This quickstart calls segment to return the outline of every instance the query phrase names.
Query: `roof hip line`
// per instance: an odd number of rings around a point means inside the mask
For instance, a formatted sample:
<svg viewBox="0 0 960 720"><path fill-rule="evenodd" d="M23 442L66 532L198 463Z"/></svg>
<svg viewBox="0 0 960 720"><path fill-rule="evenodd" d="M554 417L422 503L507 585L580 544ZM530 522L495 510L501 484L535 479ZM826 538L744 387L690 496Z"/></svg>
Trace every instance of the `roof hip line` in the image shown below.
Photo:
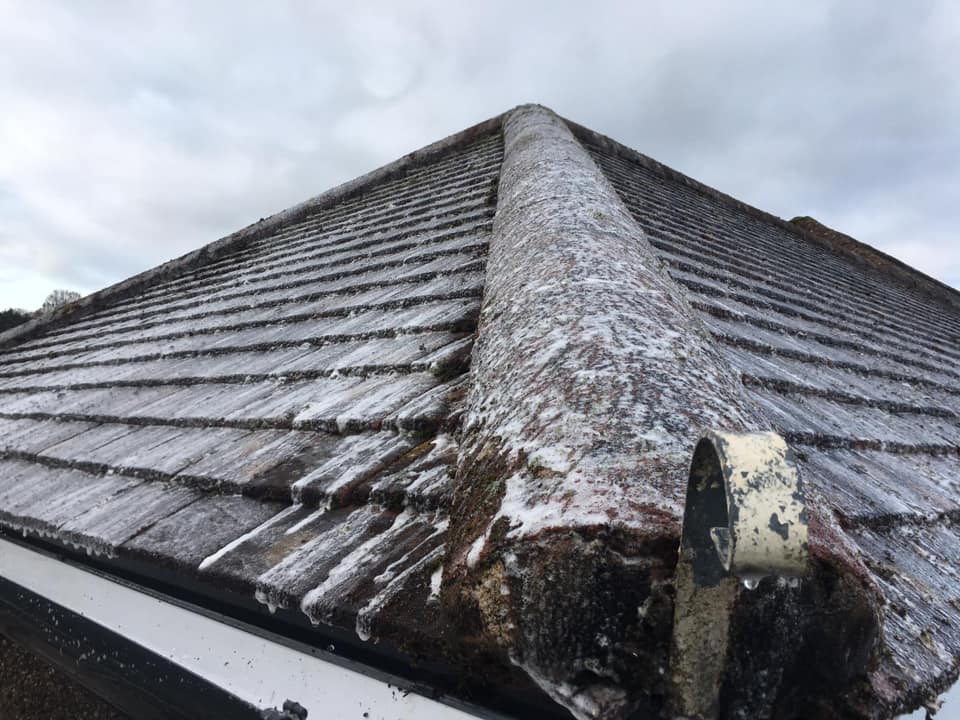
<svg viewBox="0 0 960 720"><path fill-rule="evenodd" d="M583 671L585 667L632 666L637 676L650 674L641 668L666 663L666 644L650 643L643 658L596 644L604 626L635 627L636 618L609 617L650 600L651 575L672 573L682 513L682 482L693 446L703 428L766 429L727 361L720 355L682 289L665 271L654 250L602 171L560 118L541 106L521 106L504 117L505 149L468 399L453 511L450 549L445 566L445 598L458 607L477 605L489 639L506 650L550 695L580 717L619 717L637 705L639 694ZM590 588L592 609L567 604L585 595L581 579L601 575L610 586ZM615 597L628 586L638 595L617 609L604 607L603 597ZM538 584L547 577L555 578L548 588Z"/></svg>

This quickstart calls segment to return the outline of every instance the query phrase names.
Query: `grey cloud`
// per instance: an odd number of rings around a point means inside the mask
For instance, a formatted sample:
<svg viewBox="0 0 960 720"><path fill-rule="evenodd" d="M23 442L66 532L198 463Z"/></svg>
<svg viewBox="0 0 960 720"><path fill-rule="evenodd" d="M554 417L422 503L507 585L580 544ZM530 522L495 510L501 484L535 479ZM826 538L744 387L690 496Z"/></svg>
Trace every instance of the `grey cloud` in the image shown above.
<svg viewBox="0 0 960 720"><path fill-rule="evenodd" d="M363 3L349 8L290 2L267 6L213 3L173 6L157 3L0 7L0 43L5 48L0 85L0 305L13 304L28 290L41 299L54 283L88 292L191 249L518 103L536 100L735 196L783 216L807 214L893 253L953 285L960 285L960 251L953 239L958 213L955 162L960 146L960 92L950 76L956 65L960 15L948 2L877 9L865 2L820 2L774 8L768 3L568 3L489 2L468 9L422 0L405 4Z"/></svg>

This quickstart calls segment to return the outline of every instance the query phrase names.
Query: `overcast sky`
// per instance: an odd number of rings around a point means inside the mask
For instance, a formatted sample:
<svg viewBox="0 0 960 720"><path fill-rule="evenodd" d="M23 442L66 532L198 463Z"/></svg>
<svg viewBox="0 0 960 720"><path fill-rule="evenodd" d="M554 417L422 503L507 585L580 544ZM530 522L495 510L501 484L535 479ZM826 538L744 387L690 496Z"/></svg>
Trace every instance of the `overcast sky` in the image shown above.
<svg viewBox="0 0 960 720"><path fill-rule="evenodd" d="M156 265L519 103L537 101L738 198L784 217L809 214L960 288L960 81L960 8L951 3L759 2L485 2L329 3L214 3L0 2L0 305L35 309L54 287L90 292Z"/></svg>

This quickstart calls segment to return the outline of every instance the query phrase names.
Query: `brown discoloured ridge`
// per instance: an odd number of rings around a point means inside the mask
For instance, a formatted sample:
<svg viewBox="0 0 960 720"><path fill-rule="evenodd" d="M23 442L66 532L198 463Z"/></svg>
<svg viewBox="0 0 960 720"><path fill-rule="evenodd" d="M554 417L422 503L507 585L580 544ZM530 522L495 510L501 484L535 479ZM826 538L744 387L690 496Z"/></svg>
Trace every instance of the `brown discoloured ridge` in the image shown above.
<svg viewBox="0 0 960 720"><path fill-rule="evenodd" d="M760 425L737 380L713 346L681 289L661 270L655 254L599 169L562 121L545 108L526 105L505 117L505 153L477 343L474 352L443 591L447 606L478 641L499 648L578 717L625 717L636 710L654 712L662 701L672 612L671 589L687 470L693 440L708 426L750 430Z"/></svg>
<svg viewBox="0 0 960 720"><path fill-rule="evenodd" d="M881 717L864 709L877 707L875 700L863 705L863 696L869 693L868 675L876 660L882 638L879 591L851 544L830 516L813 511L809 520L810 573L795 582L785 582L773 576L763 579L756 590L748 591L739 586L730 619L730 650L726 663L726 672L719 695L720 718L736 720L743 718L769 718L779 720L831 720Z"/></svg>
<svg viewBox="0 0 960 720"><path fill-rule="evenodd" d="M771 432L748 436L710 433L699 444L691 466L681 558L674 580L676 597L670 674L675 688L671 701L674 716L702 718L821 718L856 717L850 697L859 692L878 647L880 594L868 571L829 513L809 512L810 506L825 507L819 497L804 491L798 469L784 441ZM789 519L791 532L764 537L766 507ZM708 530L728 525L730 540L723 555L718 555ZM742 586L738 575L743 570L756 584L752 591Z"/></svg>
<svg viewBox="0 0 960 720"><path fill-rule="evenodd" d="M138 294L153 286L182 276L214 261L244 249L254 241L263 238L292 223L301 221L329 207L360 194L373 187L401 177L415 169L438 159L497 129L500 125L503 115L498 115L406 155L399 159L287 209L256 222L209 244L61 307L48 315L44 315L0 333L0 350L36 337L48 329L62 327L124 299Z"/></svg>

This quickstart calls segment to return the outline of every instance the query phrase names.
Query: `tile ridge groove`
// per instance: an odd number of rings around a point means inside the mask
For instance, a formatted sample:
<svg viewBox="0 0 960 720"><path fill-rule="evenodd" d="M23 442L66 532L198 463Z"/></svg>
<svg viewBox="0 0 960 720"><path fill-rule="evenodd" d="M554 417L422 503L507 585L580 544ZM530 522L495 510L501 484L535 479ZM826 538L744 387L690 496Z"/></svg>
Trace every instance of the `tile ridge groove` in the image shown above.
<svg viewBox="0 0 960 720"><path fill-rule="evenodd" d="M859 438L807 431L798 431L779 428L778 430L790 444L815 447L822 450L842 449L847 450L876 450L898 455L960 456L960 446L948 443L923 443L917 444L893 442L869 438Z"/></svg>
<svg viewBox="0 0 960 720"><path fill-rule="evenodd" d="M885 336L864 328L852 326L837 320L826 318L771 300L761 300L733 291L713 288L708 285L686 278L675 278L675 280L695 292L711 298L727 298L760 310L770 310L783 316L798 318L804 321L852 335L854 330L858 331L860 337L876 343L883 342L901 351L910 352L933 361L954 357L952 353L946 352L938 353L920 346L912 347L891 339L889 333Z"/></svg>
<svg viewBox="0 0 960 720"><path fill-rule="evenodd" d="M571 131L587 145L593 145L638 164L666 179L685 186L738 210L753 218L779 227L833 253L898 281L902 285L913 288L955 310L960 309L960 291L945 284L868 245L823 225L812 218L798 217L788 220L766 212L715 189L606 136L569 120L565 120ZM846 240L840 243L832 236L839 236ZM821 227L815 229L809 220Z"/></svg>
<svg viewBox="0 0 960 720"><path fill-rule="evenodd" d="M801 265L810 266L805 261L816 254L818 266L821 262L831 269L832 280L837 284L827 290L834 292L852 268L858 280L883 293L897 295L897 303L927 311L932 308L929 302L904 284L885 282L885 276L856 263L852 267L847 258L840 256L819 244L810 242L802 236L774 226L776 230L786 235L792 242L786 247L779 243L773 256L782 253L785 260L802 260ZM744 252L744 248L730 243L716 225L710 227L714 232L696 231L691 227L677 222L654 211L656 230L651 229L651 236L667 237L690 248L691 244L706 253L711 245L722 247L724 252L737 257L747 265L751 265L755 259ZM625 182L633 192L644 193L644 186L624 175L638 169L646 170L644 166L607 155L598 155L598 161L616 182ZM746 214L744 218L758 227L748 227L737 224L738 233L750 238L751 244L756 244L756 249L766 249L769 256L774 248L763 234L754 231L772 227ZM960 325L955 322L959 317L949 307L937 304L933 311L954 321L953 332L960 333ZM628 195L624 200L633 212L643 215L646 210ZM700 195L703 199L719 206L719 210L732 214L736 213L735 208L712 200L706 195ZM823 285L813 273L807 273L806 278L809 285ZM685 206L678 212L704 213L706 207L692 208ZM724 223L736 223L736 217L726 217ZM655 183L661 177L653 172ZM860 288L851 288L854 293L860 293ZM610 166L611 162L619 166L615 169ZM629 167L618 167L624 163ZM872 302L864 297L865 302Z"/></svg>
<svg viewBox="0 0 960 720"><path fill-rule="evenodd" d="M728 252L717 252L714 248L702 246L694 250L685 243L677 240L651 236L651 243L669 257L665 260L671 264L678 262L678 257L719 267L732 274L751 279L765 287L785 292L792 292L795 288L770 276L756 273L730 262ZM826 294L819 299L833 308L839 308L834 312L843 312L851 308L863 318L876 318L867 313L857 310L855 305L835 295ZM939 342L950 342L949 336L943 335L943 327L917 317L917 321L926 329L927 333L939 338ZM882 315L885 311L885 306L872 298L860 295L860 301ZM826 284L810 277L809 282L810 287L836 293L838 286ZM901 325L902 329L914 329L913 326ZM694 266L701 270L705 270L704 266Z"/></svg>
<svg viewBox="0 0 960 720"><path fill-rule="evenodd" d="M62 469L78 471L91 475L133 479L151 483L162 483L199 491L207 495L234 495L239 493L245 497L258 500L285 501L289 505L294 504L289 488L259 485L248 483L236 483L225 479L202 475L193 475L186 471L166 472L147 467L128 465L122 466L88 460L70 459L47 455L40 453L16 450L0 450L0 462L10 460L27 462L53 469Z"/></svg>
<svg viewBox="0 0 960 720"><path fill-rule="evenodd" d="M920 406L903 402L865 397L839 391L824 389L778 378L761 376L743 372L741 377L745 386L771 390L783 395L796 395L816 397L840 403L880 409L896 414L915 414L956 420L960 415L946 408L935 406Z"/></svg>
<svg viewBox="0 0 960 720"><path fill-rule="evenodd" d="M281 260L299 256L305 247L315 246L318 251L314 256L324 256L336 252L341 252L352 247L363 247L385 241L383 235L371 241L352 230L348 233L333 233L331 237L325 237L329 231L322 226L310 234L298 237L299 225L285 229L282 233L269 236L255 245L248 246L244 252L231 254L215 262L204 265L184 275L166 282L159 283L144 293L142 297L155 297L157 293L175 290L185 281L189 284L199 282L210 275L217 276L225 267L240 266L252 260L263 262L270 266L279 265ZM411 231L408 226L404 231L394 233L386 238L399 238L412 237L420 234L423 230ZM478 211L483 208L478 204L472 206L473 214L477 217L483 217L484 213ZM471 205L461 207L461 212L471 211ZM316 240L327 240L317 247Z"/></svg>
<svg viewBox="0 0 960 720"><path fill-rule="evenodd" d="M286 341L282 340L231 346L219 345L198 350L194 349L169 352L161 352L95 361L87 361L13 371L0 371L0 378L11 378L52 373L68 370L97 367L120 366L130 364L172 359L199 358L283 349L300 348L307 344L310 349L319 349L328 346L346 344L375 339L389 339L448 331L459 339L472 335L475 329L475 322L455 321L400 328L388 328L376 331L309 337Z"/></svg>
<svg viewBox="0 0 960 720"><path fill-rule="evenodd" d="M426 417L416 417L411 420L417 427L408 427L394 417L366 419L346 424L338 423L336 418L316 419L299 421L283 418L230 419L213 417L169 418L149 416L122 416L86 413L9 412L0 410L0 419L15 420L27 420L127 425L193 428L229 428L245 430L283 430L325 433L338 436L354 435L370 431L390 431L419 434L437 433L446 420L433 421Z"/></svg>
<svg viewBox="0 0 960 720"><path fill-rule="evenodd" d="M816 355L798 350L771 346L755 340L711 330L711 335L720 343L767 356L780 356L810 364L833 367L872 377L879 377L899 382L905 382L935 389L954 395L960 395L960 387L947 385L922 377L892 371Z"/></svg>
<svg viewBox="0 0 960 720"><path fill-rule="evenodd" d="M823 334L801 330L772 320L730 310L701 300L691 299L691 305L707 314L720 319L736 321L789 335L807 338L829 347L840 347L879 357L891 358L903 364L960 379L960 373L905 356L894 353L882 352L880 348L874 349L851 340L846 340Z"/></svg>
<svg viewBox="0 0 960 720"><path fill-rule="evenodd" d="M489 234L490 221L486 220L466 227L460 226L449 232L442 232L429 238L409 239L388 239L387 243L397 243L384 248L383 243L363 241L355 246L363 251L372 246L379 246L379 250L372 252L363 252L330 262L319 262L308 264L298 264L294 272L281 272L257 273L256 282L271 279L317 271L330 270L331 278L341 274L335 268L346 267L359 260L383 258L421 248L426 252L443 252L433 249L463 238L471 238L464 247L481 244L479 239ZM92 320L106 319L130 314L141 308L148 308L160 303L169 303L170 298L189 298L208 293L211 289L221 293L246 285L250 280L231 279L189 288L172 288L170 292L144 296L137 302L124 305L122 311L108 315L96 315ZM252 267L244 267L244 273L251 273L257 269ZM277 267L290 268L290 262ZM385 258L384 263L392 262Z"/></svg>
<svg viewBox="0 0 960 720"><path fill-rule="evenodd" d="M129 478L151 482L158 482L174 484L213 494L217 491L221 491L225 494L233 494L243 488L243 484L232 484L215 478L184 475L177 473L170 473L144 467L118 466L93 461L70 459L18 450L0 450L0 460L14 460L28 462L50 468L75 470L97 476L111 476ZM281 494L256 496L252 495L246 496L264 499L289 499L289 492Z"/></svg>
<svg viewBox="0 0 960 720"><path fill-rule="evenodd" d="M366 238L345 249L339 249L334 252L319 252L305 255L293 254L299 259L293 273L276 270L272 268L289 268L290 262L278 263L261 266L238 265L237 269L247 273L257 271L257 281L320 270L345 267L359 260L364 260L398 254L421 247L429 252L431 247L474 235L481 237L489 232L490 218L486 217L479 220L460 223L452 223L440 233L424 238L418 234L408 235L400 233L376 239ZM137 302L123 305L121 313L167 301L170 297L187 298L208 293L213 289L221 292L232 287L242 286L244 282L237 280L221 280L205 284L202 279L191 280L192 287L172 286L162 293L143 295ZM321 259L334 255L343 254L354 249L362 251L329 262ZM299 262L317 258L322 261L306 264ZM94 319L113 317L116 315L98 315ZM272 269L268 272L258 272L267 267ZM388 247L382 247L386 243L397 243ZM369 252L370 247L378 249Z"/></svg>
<svg viewBox="0 0 960 720"><path fill-rule="evenodd" d="M854 316L866 322L877 322L877 318L861 311L853 306L842 306L834 307L835 303L819 305L798 295L792 296L777 288L760 285L752 285L742 280L694 264L686 260L676 258L668 255L665 259L668 265L683 273L687 273L704 278L728 287L735 287L785 303L792 304L841 320ZM881 324L903 341L916 343L929 352L953 358L960 359L960 352L953 352L924 335L909 335L911 328L883 319ZM745 277L751 277L755 280L759 279L760 275L744 270L740 274Z"/></svg>
<svg viewBox="0 0 960 720"><path fill-rule="evenodd" d="M402 309L447 300L460 300L479 297L483 291L478 288L452 291L364 305L355 305L333 310L295 314L280 318L250 321L157 335L146 338L136 338L116 340L109 343L87 345L80 349L85 352L93 350L104 349L160 340L166 340L276 325L294 323L325 318L345 317L359 312ZM6 360L6 363L28 362L42 358L59 357L74 352L65 350L56 352L35 354L25 358ZM280 302L254 306L258 308L274 307L292 303ZM209 313L202 317L222 317L222 313Z"/></svg>
<svg viewBox="0 0 960 720"><path fill-rule="evenodd" d="M0 395L11 394L118 388L179 387L226 384L237 385L274 381L282 383L336 378L340 377L363 378L433 372L432 362L416 362L396 364L373 364L350 366L327 369L302 370L274 373L234 373L223 375L199 376L179 376L175 378L149 378L134 380L119 379L106 381L15 387L0 387Z"/></svg>
<svg viewBox="0 0 960 720"><path fill-rule="evenodd" d="M287 290L323 282L330 282L367 273L415 265L421 262L459 255L476 256L473 262L445 270L431 270L386 281L368 281L335 289L321 290L297 296L233 306L219 310L181 315L172 319L178 322L221 315L228 315L253 309L310 302L327 297L347 296L371 289L421 283L426 280L469 273L484 269L483 252L486 242L471 246L429 253L406 260L372 265L354 272L332 274L328 276L309 278L257 289L257 293ZM174 307L164 306L158 309L147 311L130 318L124 318L121 322L138 322L132 327L121 326L119 330L144 329L167 324L166 320L142 320L169 314L173 311L202 307L212 302L220 302L250 296L248 291L235 293L213 299L198 292L196 301L182 303ZM71 330L62 334L49 336L50 342L39 343L22 348L22 352L60 345L64 336L75 331ZM93 324L77 328L76 332L102 327L117 327L116 320L105 319L102 323Z"/></svg>
<svg viewBox="0 0 960 720"><path fill-rule="evenodd" d="M837 518L843 527L850 530L867 529L881 532L900 531L904 529L925 528L936 526L944 526L955 527L960 525L960 509L955 509L928 515L907 512L899 513L888 513L865 516L851 516L840 514Z"/></svg>
<svg viewBox="0 0 960 720"><path fill-rule="evenodd" d="M321 247L330 247L342 242L349 242L359 236L348 219L356 215L367 217L364 206L342 211L336 205L331 207L329 213L314 216L312 220L286 226L264 238L254 246L249 246L242 252L227 256L213 263L198 268L185 277L203 276L226 264L242 260L256 254L265 253L265 258L274 259L294 255L300 249L318 239L327 239ZM463 195L456 195L453 191L476 187L473 208L482 208L486 194L480 191L483 186L481 178L488 178L493 168L484 168L477 172L475 179L448 185L450 198L458 197L461 208L472 206L463 202ZM411 209L429 208L431 199L378 212L382 216ZM333 215L334 222L330 224L325 218L329 218L333 212L345 216ZM364 223L363 228L372 227L378 223ZM416 193L403 193L401 197L408 195L416 198ZM171 282L161 283L158 288L169 286ZM453 203L444 203L438 207L447 207ZM388 194L385 199L392 197ZM446 194L439 197L446 198Z"/></svg>

